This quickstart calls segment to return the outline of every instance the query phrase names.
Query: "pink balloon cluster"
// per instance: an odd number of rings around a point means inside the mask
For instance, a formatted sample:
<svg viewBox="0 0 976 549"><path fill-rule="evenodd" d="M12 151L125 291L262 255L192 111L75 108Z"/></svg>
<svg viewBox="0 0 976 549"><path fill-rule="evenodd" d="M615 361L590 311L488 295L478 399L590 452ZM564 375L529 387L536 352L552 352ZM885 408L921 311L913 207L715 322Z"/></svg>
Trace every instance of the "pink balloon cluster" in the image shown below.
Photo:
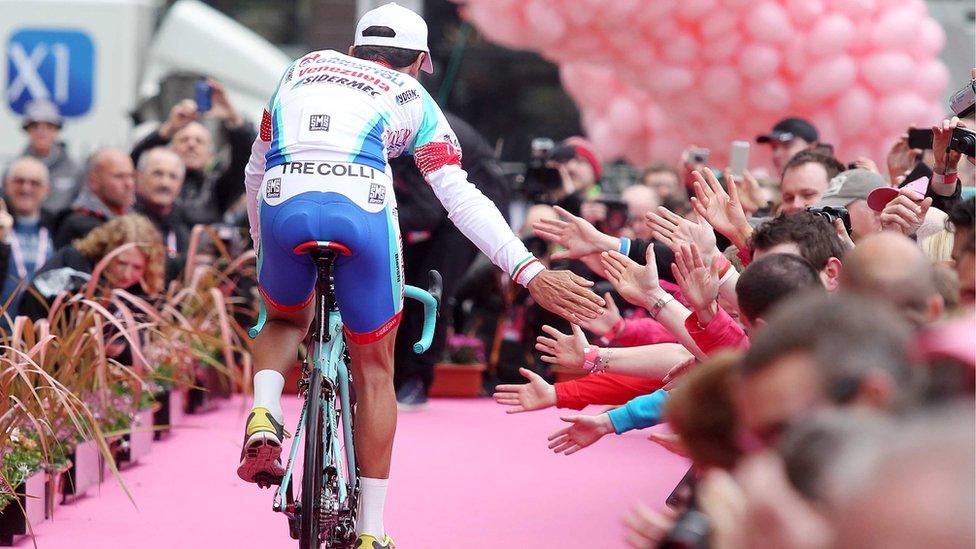
<svg viewBox="0 0 976 549"><path fill-rule="evenodd" d="M580 107L585 131L608 159L622 156L634 162L675 159L688 143L712 148L720 162L732 139L751 140L788 114L810 119L821 131L821 140L833 144L841 159L864 155L881 161L894 139L911 124L928 125L942 119L941 95L950 77L937 56L946 41L943 29L928 14L923 0L467 0L465 14L487 38L510 48L535 50L560 65L562 83Z"/></svg>

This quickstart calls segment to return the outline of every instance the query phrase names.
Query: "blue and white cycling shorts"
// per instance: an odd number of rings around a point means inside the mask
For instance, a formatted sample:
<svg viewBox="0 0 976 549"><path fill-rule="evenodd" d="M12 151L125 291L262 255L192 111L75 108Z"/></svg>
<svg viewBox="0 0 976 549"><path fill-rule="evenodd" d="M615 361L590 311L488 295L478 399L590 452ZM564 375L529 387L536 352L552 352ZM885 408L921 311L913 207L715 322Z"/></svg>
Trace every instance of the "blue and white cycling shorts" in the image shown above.
<svg viewBox="0 0 976 549"><path fill-rule="evenodd" d="M258 281L263 298L269 307L285 312L298 311L313 301L317 271L309 255L296 255L293 250L297 245L310 241L331 241L343 244L351 250L352 256L338 256L334 266L335 294L347 335L354 343L363 344L379 340L396 327L401 319L404 289L401 246L392 179L388 173L362 164L338 161L293 161L268 169L259 191L260 247L258 254Z"/></svg>

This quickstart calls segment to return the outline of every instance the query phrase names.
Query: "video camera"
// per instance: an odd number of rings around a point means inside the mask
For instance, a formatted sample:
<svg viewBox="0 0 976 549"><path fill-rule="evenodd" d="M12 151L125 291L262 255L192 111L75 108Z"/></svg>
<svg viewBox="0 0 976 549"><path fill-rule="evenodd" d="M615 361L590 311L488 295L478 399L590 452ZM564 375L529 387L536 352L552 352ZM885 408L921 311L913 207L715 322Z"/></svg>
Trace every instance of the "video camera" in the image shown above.
<svg viewBox="0 0 976 549"><path fill-rule="evenodd" d="M527 198L533 201L543 201L554 192L562 188L563 184L561 174L554 164L564 164L576 156L575 150L571 146L557 145L551 138L542 137L531 140L531 153L522 183L521 189Z"/></svg>

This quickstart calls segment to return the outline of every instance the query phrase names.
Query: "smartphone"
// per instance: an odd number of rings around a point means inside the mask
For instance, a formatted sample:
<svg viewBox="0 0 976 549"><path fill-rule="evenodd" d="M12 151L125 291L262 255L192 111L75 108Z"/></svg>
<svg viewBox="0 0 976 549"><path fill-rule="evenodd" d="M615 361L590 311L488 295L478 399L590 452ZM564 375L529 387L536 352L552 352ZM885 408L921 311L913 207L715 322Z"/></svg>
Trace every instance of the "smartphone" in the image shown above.
<svg viewBox="0 0 976 549"><path fill-rule="evenodd" d="M706 148L694 148L689 151L688 158L691 164L701 164L703 165L707 163L710 156L710 151Z"/></svg>
<svg viewBox="0 0 976 549"><path fill-rule="evenodd" d="M198 112L203 113L208 112L212 106L212 93L213 91L206 79L199 79L195 85L195 100Z"/></svg>
<svg viewBox="0 0 976 549"><path fill-rule="evenodd" d="M748 141L733 141L731 145L730 158L730 170L731 176L735 179L741 179L745 170L748 168L748 163L750 144Z"/></svg>
<svg viewBox="0 0 976 549"><path fill-rule="evenodd" d="M933 133L932 129L918 128L910 128L908 131L908 145L910 149L919 149L921 150L932 149L933 145Z"/></svg>

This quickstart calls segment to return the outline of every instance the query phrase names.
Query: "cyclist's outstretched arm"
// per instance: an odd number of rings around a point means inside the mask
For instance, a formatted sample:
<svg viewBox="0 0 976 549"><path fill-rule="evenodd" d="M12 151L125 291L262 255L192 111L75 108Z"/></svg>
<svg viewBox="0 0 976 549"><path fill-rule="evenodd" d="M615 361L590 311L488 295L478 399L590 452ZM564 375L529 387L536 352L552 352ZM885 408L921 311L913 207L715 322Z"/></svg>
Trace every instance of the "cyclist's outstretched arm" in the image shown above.
<svg viewBox="0 0 976 549"><path fill-rule="evenodd" d="M468 181L466 172L461 168L461 151L454 134L443 115L426 92L421 92L425 104L414 144L415 162L439 200L445 207L451 220L493 263L506 271L518 283L528 288L533 297L539 305L571 321L576 317L597 318L602 312L605 301L588 289L593 283L566 271L548 271L526 248L519 238L515 235L493 203Z"/></svg>

